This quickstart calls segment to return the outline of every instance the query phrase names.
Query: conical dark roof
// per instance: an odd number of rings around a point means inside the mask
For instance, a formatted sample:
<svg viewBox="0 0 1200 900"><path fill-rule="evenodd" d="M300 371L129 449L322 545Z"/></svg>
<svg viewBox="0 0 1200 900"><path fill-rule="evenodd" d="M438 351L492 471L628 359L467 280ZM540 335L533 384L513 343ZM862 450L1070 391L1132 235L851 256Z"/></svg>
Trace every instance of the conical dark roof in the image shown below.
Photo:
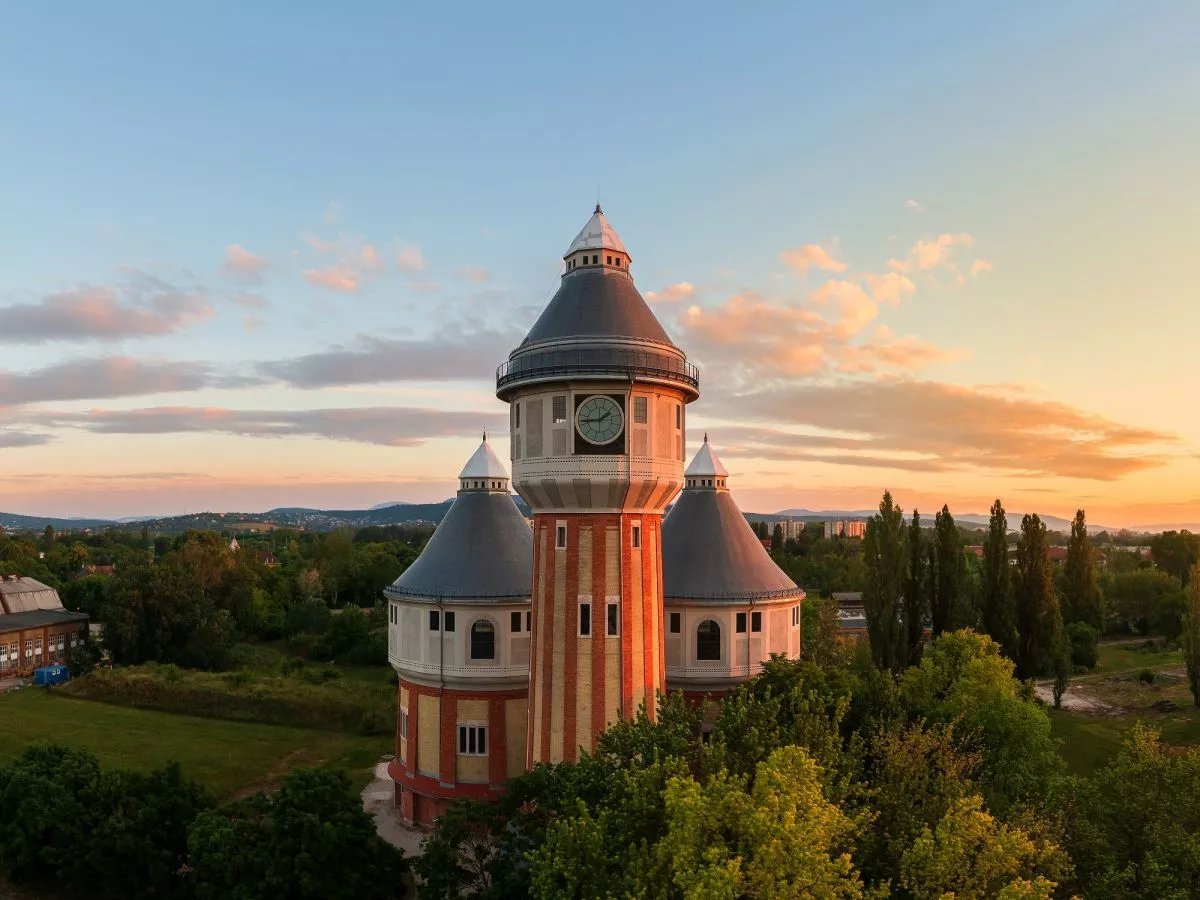
<svg viewBox="0 0 1200 900"><path fill-rule="evenodd" d="M716 479L695 477L725 471L705 439L705 443L687 472L687 485L662 523L663 589L665 601L705 601L720 603L802 596L803 592L774 562L748 523L721 479L719 488L715 483Z"/></svg>
<svg viewBox="0 0 1200 900"><path fill-rule="evenodd" d="M389 596L436 600L448 602L528 600L532 590L532 531L508 492L462 490L458 495L419 557L385 592Z"/></svg>
<svg viewBox="0 0 1200 900"><path fill-rule="evenodd" d="M521 347L537 342L570 338L622 338L655 342L674 348L673 344L626 271L598 268L576 271L567 276L522 343Z"/></svg>

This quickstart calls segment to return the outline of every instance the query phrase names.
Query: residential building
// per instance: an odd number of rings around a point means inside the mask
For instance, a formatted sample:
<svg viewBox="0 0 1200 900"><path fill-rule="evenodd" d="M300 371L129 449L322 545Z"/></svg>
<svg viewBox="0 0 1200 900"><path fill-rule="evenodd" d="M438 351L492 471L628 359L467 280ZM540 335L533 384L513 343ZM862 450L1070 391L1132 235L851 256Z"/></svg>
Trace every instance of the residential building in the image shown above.
<svg viewBox="0 0 1200 900"><path fill-rule="evenodd" d="M68 611L63 607L57 591L34 579L12 575L0 576L0 677L27 676L40 666L68 661L72 650L82 642L88 626L88 616L83 613Z"/></svg>

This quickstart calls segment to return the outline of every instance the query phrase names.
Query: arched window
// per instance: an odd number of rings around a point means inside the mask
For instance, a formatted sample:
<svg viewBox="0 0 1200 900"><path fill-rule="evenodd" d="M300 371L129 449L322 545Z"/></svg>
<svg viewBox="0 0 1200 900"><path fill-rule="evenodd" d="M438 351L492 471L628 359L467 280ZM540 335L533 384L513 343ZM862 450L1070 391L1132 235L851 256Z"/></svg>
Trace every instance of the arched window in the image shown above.
<svg viewBox="0 0 1200 900"><path fill-rule="evenodd" d="M697 626L697 642L696 659L702 661L720 661L721 654L720 625L712 620L704 620Z"/></svg>
<svg viewBox="0 0 1200 900"><path fill-rule="evenodd" d="M495 658L495 633L493 625L489 622L484 620L480 620L472 623L470 636L471 640L470 651L471 660L490 660Z"/></svg>

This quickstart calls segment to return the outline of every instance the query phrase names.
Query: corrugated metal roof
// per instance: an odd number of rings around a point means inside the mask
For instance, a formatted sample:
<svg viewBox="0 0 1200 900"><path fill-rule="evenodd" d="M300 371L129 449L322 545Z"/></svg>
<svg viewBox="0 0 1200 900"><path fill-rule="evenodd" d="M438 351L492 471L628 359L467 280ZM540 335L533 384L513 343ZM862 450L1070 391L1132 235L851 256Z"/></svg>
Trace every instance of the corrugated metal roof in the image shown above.
<svg viewBox="0 0 1200 900"><path fill-rule="evenodd" d="M67 624L76 622L81 624L87 622L89 617L85 613L68 611L63 609L52 610L33 610L5 615L0 615L0 633L12 632L27 628L34 628L49 625Z"/></svg>
<svg viewBox="0 0 1200 900"><path fill-rule="evenodd" d="M54 589L32 578L22 577L12 580L8 577L0 578L0 613L18 613L36 610L54 610L63 608L59 595Z"/></svg>
<svg viewBox="0 0 1200 900"><path fill-rule="evenodd" d="M531 529L508 492L460 491L420 556L385 592L389 596L458 602L527 600L531 597L533 541Z"/></svg>
<svg viewBox="0 0 1200 900"><path fill-rule="evenodd" d="M791 596L802 597L804 592L773 562L728 492L709 489L685 489L662 524L663 586L665 601L700 601L723 602Z"/></svg>

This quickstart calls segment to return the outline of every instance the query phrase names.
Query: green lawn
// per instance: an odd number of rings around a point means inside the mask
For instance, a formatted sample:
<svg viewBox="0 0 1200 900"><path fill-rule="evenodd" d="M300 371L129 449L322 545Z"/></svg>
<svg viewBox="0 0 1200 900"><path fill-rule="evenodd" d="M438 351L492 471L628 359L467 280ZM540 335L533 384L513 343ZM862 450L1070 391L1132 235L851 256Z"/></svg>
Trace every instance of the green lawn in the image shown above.
<svg viewBox="0 0 1200 900"><path fill-rule="evenodd" d="M393 750L390 735L368 737L345 733L193 717L73 699L58 691L31 688L0 695L0 763L17 756L31 741L52 740L91 751L106 765L148 770L174 759L180 762L186 774L205 785L220 799L270 786L292 768L328 763L347 772L358 791L371 779L371 770L381 756Z"/></svg>
<svg viewBox="0 0 1200 900"><path fill-rule="evenodd" d="M1182 655L1179 650L1156 652L1149 652L1138 649L1139 644L1126 644L1101 644L1099 648L1099 661L1097 666L1091 671L1095 674L1110 674L1115 672L1183 665Z"/></svg>

